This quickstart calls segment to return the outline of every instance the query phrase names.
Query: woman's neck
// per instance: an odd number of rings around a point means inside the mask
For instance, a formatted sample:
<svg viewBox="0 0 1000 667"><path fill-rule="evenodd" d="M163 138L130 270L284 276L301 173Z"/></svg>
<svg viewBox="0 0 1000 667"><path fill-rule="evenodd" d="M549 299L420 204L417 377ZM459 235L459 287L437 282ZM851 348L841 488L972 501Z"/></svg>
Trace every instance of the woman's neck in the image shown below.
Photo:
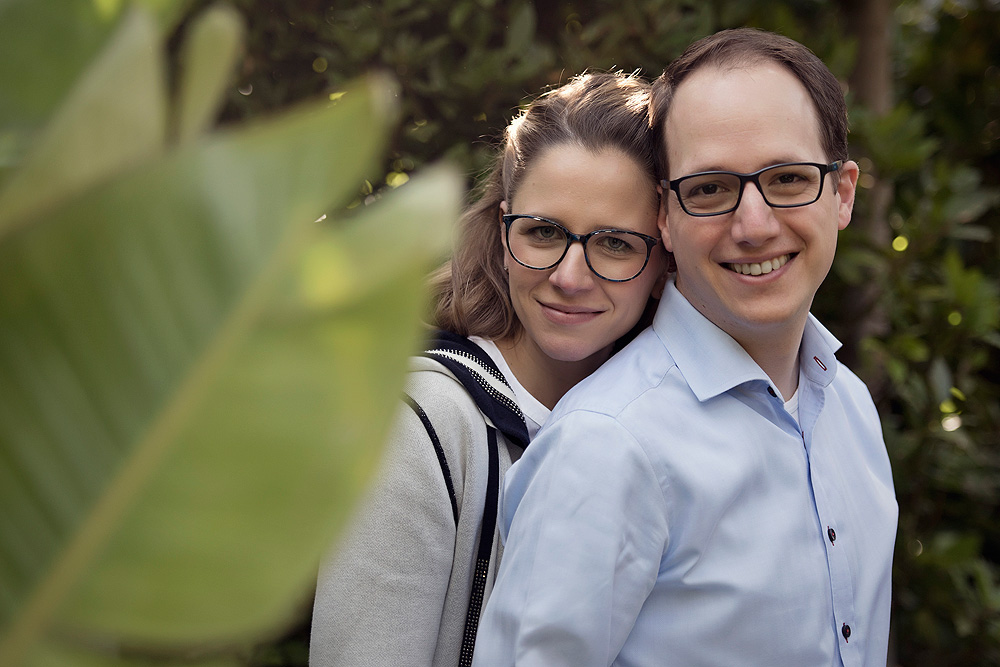
<svg viewBox="0 0 1000 667"><path fill-rule="evenodd" d="M564 361L553 358L542 351L528 336L522 334L514 338L495 342L511 370L524 389L549 409L553 408L560 398L573 386L589 375L610 357L611 348L604 350L579 361Z"/></svg>

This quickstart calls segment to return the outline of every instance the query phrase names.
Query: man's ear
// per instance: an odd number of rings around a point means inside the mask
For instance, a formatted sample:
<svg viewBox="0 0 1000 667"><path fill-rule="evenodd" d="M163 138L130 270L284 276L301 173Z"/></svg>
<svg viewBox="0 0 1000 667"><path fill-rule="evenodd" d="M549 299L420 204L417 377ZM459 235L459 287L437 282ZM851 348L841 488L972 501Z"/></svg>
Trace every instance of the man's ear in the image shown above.
<svg viewBox="0 0 1000 667"><path fill-rule="evenodd" d="M665 194L661 185L656 185L659 200L657 219L657 225L660 232L662 243L667 250L672 252L672 247L670 243L669 230L667 220L667 202L669 195L669 191Z"/></svg>
<svg viewBox="0 0 1000 667"><path fill-rule="evenodd" d="M843 163L837 173L838 179L836 192L838 199L838 230L843 230L850 224L860 170L858 165L855 161L849 160Z"/></svg>

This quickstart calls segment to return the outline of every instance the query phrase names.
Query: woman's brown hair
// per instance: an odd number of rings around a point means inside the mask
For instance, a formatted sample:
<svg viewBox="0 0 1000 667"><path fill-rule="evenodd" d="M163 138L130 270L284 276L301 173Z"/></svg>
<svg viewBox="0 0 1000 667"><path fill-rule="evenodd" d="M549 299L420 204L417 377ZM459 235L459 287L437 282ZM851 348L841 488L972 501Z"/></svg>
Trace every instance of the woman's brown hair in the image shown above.
<svg viewBox="0 0 1000 667"><path fill-rule="evenodd" d="M495 340L506 340L520 335L521 325L513 309L503 265L504 253L501 236L500 205L502 201L511 202L527 170L544 151L554 146L568 144L581 146L595 153L607 149L617 150L632 159L649 174L651 205L655 205L655 146L648 123L649 84L636 74L615 73L585 73L533 100L508 126L493 165L476 191L474 201L464 212L459 222L458 243L452 259L431 276L431 285L436 306L433 317L435 326L466 336L473 335Z"/></svg>

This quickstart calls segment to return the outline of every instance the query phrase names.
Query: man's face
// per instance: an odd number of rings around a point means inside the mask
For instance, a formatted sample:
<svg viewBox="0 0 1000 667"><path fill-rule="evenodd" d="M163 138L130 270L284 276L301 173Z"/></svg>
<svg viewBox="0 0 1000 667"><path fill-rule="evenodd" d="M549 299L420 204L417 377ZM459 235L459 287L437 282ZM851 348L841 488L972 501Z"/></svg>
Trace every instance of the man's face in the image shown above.
<svg viewBox="0 0 1000 667"><path fill-rule="evenodd" d="M846 162L838 174L825 175L821 198L810 205L794 208L770 208L753 182L745 185L741 201L736 211L711 217L694 217L684 213L673 191L665 192L667 216L661 229L665 246L675 254L678 290L701 312L750 351L776 347L796 349L814 296L833 263L838 232L849 224L858 172L856 163ZM816 110L806 89L792 74L777 64L763 63L740 69L701 68L684 80L676 90L665 125L671 180L698 172L718 170L748 173L773 165L790 162L829 163L822 148ZM748 276L739 269L756 264L773 269Z"/></svg>

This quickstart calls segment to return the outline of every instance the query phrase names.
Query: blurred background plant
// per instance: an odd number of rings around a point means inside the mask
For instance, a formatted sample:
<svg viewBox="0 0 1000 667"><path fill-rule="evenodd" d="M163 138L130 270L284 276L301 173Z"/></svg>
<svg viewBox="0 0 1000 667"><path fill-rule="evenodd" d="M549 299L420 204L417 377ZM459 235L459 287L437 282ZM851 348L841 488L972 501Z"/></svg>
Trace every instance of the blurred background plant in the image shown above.
<svg viewBox="0 0 1000 667"><path fill-rule="evenodd" d="M750 25L781 32L810 46L844 82L852 113L852 155L863 169L854 221L843 234L835 266L813 309L846 344L840 356L869 383L881 414L900 504L890 665L1000 665L1000 524L995 519L1000 487L1000 49L1000 3L996 0L764 0L693 2L674 0L604 0L544 2L473 0L231 0L246 23L246 45L221 111L222 124L238 126L311 98L336 99L360 73L381 72L395 77L401 121L390 125L381 164L362 187L361 198L373 199L405 183L424 165L445 158L459 165L471 186L486 165L492 141L525 98L588 68L638 70L652 77L689 42L722 28ZM272 642L267 636L242 658L255 665L305 665L309 604L303 603L299 617L287 620L285 637ZM194 0L179 12L180 28L165 31L174 69L183 57L186 32L210 1ZM0 156L18 154L23 134L0 134ZM63 17L46 27L54 41L71 34ZM73 38L96 53L94 30L83 30ZM72 80L71 73L60 69L52 80ZM392 224L405 225L415 212L404 213ZM106 0L94 6L118 6Z"/></svg>
<svg viewBox="0 0 1000 667"><path fill-rule="evenodd" d="M0 665L245 664L257 645L298 620L322 556L374 467L402 380L406 358L418 348L426 300L421 279L446 255L463 185L453 169L430 168L403 188L361 202L358 192L377 169L397 113L392 81L375 75L340 86L331 97L218 132L211 130L242 47L243 20L231 7L212 6L191 14L177 30L183 4L173 1L4 0L0 8Z"/></svg>

